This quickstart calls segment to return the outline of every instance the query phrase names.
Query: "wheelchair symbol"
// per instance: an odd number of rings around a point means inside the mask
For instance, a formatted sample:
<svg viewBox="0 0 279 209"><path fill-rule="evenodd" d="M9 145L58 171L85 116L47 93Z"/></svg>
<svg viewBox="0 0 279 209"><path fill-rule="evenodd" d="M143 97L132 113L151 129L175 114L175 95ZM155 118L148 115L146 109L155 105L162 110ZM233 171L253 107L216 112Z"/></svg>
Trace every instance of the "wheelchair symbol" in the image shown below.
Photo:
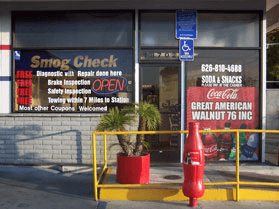
<svg viewBox="0 0 279 209"><path fill-rule="evenodd" d="M186 43L186 41L184 41L184 43L182 47L182 50L185 52L192 50L190 48Z"/></svg>

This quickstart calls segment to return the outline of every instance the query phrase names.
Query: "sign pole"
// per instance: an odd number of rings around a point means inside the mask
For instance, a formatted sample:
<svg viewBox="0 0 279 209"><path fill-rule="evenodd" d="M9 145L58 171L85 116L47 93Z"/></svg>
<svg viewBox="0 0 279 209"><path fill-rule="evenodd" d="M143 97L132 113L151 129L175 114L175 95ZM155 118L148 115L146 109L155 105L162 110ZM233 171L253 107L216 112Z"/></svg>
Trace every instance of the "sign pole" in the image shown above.
<svg viewBox="0 0 279 209"><path fill-rule="evenodd" d="M186 84L187 80L186 75L186 61L194 61L194 40L192 39L197 39L197 11L191 10L176 10L176 39L179 39L179 59L181 62L181 119L181 131L185 131L185 116L186 110L185 112L186 100ZM185 139L185 133L181 134L180 145L181 143L180 150L180 162L183 162L184 145Z"/></svg>
<svg viewBox="0 0 279 209"><path fill-rule="evenodd" d="M184 131L185 129L185 102L186 100L185 96L186 88L185 90L186 84L186 65L185 61L181 61L181 130ZM181 144L180 149L180 160L181 164L183 161L184 145L185 133L181 134L181 138L180 143Z"/></svg>

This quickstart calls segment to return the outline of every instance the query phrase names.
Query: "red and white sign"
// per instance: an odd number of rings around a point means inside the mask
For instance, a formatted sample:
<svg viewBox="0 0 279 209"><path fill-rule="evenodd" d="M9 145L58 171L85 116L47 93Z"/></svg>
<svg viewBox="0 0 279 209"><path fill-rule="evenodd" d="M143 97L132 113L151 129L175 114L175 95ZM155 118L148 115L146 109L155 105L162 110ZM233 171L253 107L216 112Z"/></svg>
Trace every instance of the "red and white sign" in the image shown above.
<svg viewBox="0 0 279 209"><path fill-rule="evenodd" d="M187 94L187 123L193 122L195 121L200 123L200 128L210 128L211 130L216 129L224 129L226 122L231 124L231 129L239 129L241 124L245 123L247 125L247 129L254 129L257 127L259 118L259 100L258 91L256 87L242 87L238 88L216 87L189 87Z"/></svg>

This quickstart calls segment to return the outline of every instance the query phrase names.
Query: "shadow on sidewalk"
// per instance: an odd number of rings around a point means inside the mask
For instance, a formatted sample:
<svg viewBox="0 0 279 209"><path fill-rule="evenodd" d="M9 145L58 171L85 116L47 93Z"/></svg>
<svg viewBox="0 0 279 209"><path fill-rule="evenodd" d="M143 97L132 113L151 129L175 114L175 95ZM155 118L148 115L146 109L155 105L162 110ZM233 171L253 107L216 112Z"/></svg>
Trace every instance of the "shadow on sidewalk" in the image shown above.
<svg viewBox="0 0 279 209"><path fill-rule="evenodd" d="M240 181L251 182L260 182L275 183L279 183L279 179L278 176L267 175L265 174L261 174L250 172L240 172L239 176L240 180ZM251 185L240 185L241 188L245 188L262 189L266 189L270 190L279 191L279 187L277 186L269 186ZM229 181L234 181L235 179L235 172L229 171L219 171L221 170L217 171Z"/></svg>
<svg viewBox="0 0 279 209"><path fill-rule="evenodd" d="M79 174L69 173L62 173L54 168L32 167L24 166L26 167L18 166L0 166L0 183L1 187L8 186L22 188L29 190L33 190L46 192L54 194L57 194L69 197L88 198L94 200L93 179L93 172L77 173Z"/></svg>

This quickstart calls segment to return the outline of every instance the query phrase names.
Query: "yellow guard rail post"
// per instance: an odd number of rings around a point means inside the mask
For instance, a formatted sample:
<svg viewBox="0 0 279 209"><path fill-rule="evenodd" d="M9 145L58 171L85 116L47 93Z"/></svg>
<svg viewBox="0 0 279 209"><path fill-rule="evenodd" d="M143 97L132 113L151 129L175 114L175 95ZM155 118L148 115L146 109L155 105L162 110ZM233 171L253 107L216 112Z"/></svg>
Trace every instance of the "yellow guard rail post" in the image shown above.
<svg viewBox="0 0 279 209"><path fill-rule="evenodd" d="M237 182L236 187L236 201L239 201L239 184L240 180L239 177L240 179L239 174L239 131L236 131L236 184Z"/></svg>
<svg viewBox="0 0 279 209"><path fill-rule="evenodd" d="M98 199L98 188L113 188L146 187L166 187L183 186L179 183L175 184L174 183L170 184L143 184L145 185L139 184L119 184L101 185L99 184L101 180L102 176L103 176L107 169L107 135L130 134L181 134L183 133L187 135L188 131L126 131L124 132L93 132L92 136L93 166L93 175L94 195L96 202ZM269 133L279 133L279 131L275 130L269 130L247 129L230 129L229 132L235 132L236 134L236 181L220 182L207 182L203 184L208 186L225 185L236 185L236 201L239 201L240 199L239 195L240 185L247 185L270 186L279 186L279 183L255 182L250 182L240 181L239 172L239 132L246 132ZM96 135L104 135L104 166L98 178L97 175L97 166L96 145ZM228 132L228 130L200 130L200 133Z"/></svg>

